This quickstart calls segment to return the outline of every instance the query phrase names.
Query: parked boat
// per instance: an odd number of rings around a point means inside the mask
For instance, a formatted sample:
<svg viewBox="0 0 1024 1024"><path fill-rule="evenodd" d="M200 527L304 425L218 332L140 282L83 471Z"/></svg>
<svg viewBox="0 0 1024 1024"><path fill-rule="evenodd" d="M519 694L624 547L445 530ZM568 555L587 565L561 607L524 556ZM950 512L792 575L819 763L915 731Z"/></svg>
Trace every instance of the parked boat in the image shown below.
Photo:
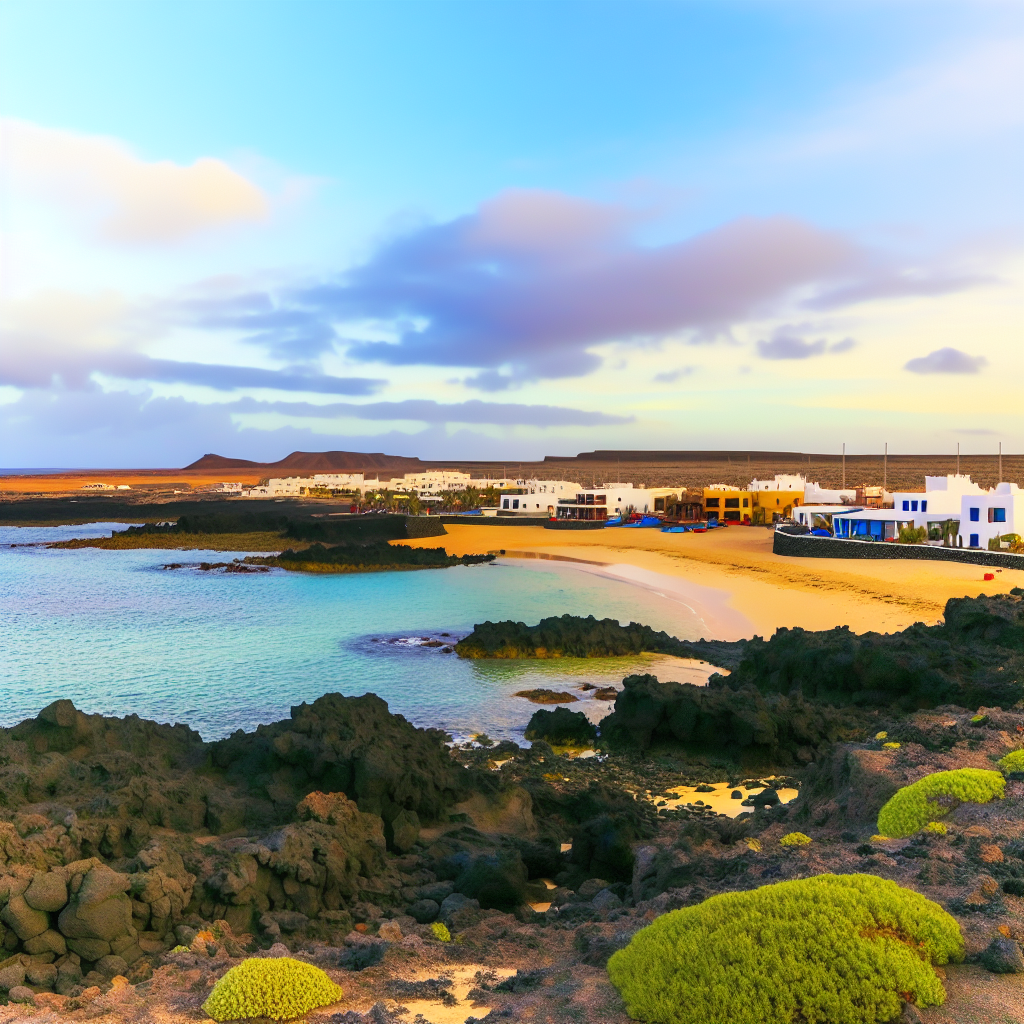
<svg viewBox="0 0 1024 1024"><path fill-rule="evenodd" d="M658 516L642 515L622 524L622 528L642 528L661 527L662 521Z"/></svg>

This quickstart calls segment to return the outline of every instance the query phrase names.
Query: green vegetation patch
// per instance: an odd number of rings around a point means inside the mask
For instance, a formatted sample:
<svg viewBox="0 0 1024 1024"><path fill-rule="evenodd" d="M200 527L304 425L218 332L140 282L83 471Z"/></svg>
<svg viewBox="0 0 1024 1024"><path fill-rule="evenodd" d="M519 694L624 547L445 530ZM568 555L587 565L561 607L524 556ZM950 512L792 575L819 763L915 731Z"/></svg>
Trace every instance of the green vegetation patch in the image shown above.
<svg viewBox="0 0 1024 1024"><path fill-rule="evenodd" d="M697 905L667 913L636 934L626 948L615 953L608 962L609 977L622 996L631 1017L652 1024L878 1024L898 1016L903 995L920 1007L942 1004L945 992L931 965L963 959L964 946L958 923L937 904L886 879L856 875L826 875L768 885L748 892L719 894Z"/></svg>
<svg viewBox="0 0 1024 1024"><path fill-rule="evenodd" d="M203 1011L217 1022L250 1018L268 1018L274 1020L291 1020L302 1016L312 1010L333 1004L342 998L342 989L319 968L288 957L248 959L232 968L217 982L203 1006Z"/></svg>
<svg viewBox="0 0 1024 1024"><path fill-rule="evenodd" d="M877 825L880 834L890 838L906 837L917 832L933 821L944 816L963 802L984 803L1005 796L1005 780L1000 772L986 769L965 768L956 770L933 773L912 784L901 789L884 805L879 813Z"/></svg>
<svg viewBox="0 0 1024 1024"><path fill-rule="evenodd" d="M1024 750L1015 750L1004 756L998 763L1005 773L1024 772Z"/></svg>

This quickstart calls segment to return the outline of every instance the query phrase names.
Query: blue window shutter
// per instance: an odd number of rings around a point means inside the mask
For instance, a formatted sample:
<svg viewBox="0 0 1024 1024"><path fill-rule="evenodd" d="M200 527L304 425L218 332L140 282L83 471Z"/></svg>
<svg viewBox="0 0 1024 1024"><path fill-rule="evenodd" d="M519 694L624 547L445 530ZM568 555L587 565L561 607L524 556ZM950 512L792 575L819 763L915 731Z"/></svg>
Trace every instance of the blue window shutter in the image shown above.
<svg viewBox="0 0 1024 1024"><path fill-rule="evenodd" d="M979 547L979 534L970 534L970 547Z"/></svg>

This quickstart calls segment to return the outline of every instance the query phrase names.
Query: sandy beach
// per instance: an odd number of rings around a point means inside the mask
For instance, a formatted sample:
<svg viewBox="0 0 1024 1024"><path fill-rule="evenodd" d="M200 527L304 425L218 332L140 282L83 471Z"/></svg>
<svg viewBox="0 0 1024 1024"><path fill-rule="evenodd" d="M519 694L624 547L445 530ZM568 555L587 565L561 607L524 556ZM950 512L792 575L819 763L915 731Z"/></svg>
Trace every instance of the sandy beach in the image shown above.
<svg viewBox="0 0 1024 1024"><path fill-rule="evenodd" d="M581 569L611 575L653 590L666 589L676 600L687 593L700 605L715 639L736 639L743 635L770 635L780 627L802 627L813 631L848 625L854 632L895 632L919 621L930 625L941 619L948 598L1007 592L1014 587L1024 587L1024 571L940 562L789 558L772 554L772 530L750 527L732 527L704 534L665 534L657 530L552 531L541 527L448 525L444 546L453 554L500 552L511 558L550 558L578 560ZM437 537L405 542L419 546L439 546ZM994 574L994 580L984 581L985 572Z"/></svg>

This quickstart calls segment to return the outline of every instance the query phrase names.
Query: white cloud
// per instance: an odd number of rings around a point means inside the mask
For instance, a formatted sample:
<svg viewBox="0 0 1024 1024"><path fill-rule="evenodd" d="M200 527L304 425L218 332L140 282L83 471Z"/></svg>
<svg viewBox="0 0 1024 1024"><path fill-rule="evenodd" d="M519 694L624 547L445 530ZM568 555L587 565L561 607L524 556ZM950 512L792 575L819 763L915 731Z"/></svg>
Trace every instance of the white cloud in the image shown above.
<svg viewBox="0 0 1024 1024"><path fill-rule="evenodd" d="M218 158L202 157L187 167L170 161L148 162L136 156L126 144L114 138L78 134L12 119L0 119L0 167L13 189L65 207L106 240L125 243L157 243L177 241L213 228L264 220L269 215L270 203L262 189Z"/></svg>

